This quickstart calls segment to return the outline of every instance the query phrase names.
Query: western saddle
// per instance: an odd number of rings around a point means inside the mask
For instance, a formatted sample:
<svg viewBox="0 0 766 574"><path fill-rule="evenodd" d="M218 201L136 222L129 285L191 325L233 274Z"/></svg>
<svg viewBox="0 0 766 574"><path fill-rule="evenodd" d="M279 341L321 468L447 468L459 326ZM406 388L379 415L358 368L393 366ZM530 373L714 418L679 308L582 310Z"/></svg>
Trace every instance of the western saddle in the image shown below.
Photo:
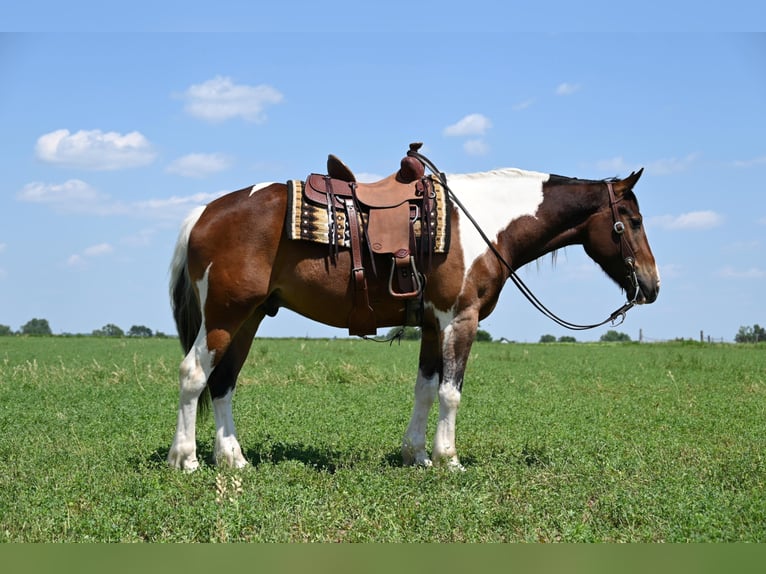
<svg viewBox="0 0 766 574"><path fill-rule="evenodd" d="M352 171L337 156L329 155L327 163L327 175L309 174L304 187L306 199L327 207L331 256L336 257L338 250L338 239L345 238L350 246L352 258L352 279L354 287L354 304L348 320L350 334L361 336L375 334L377 325L369 299L366 270L363 259L363 243L368 248L373 275L377 275L374 254L391 256L392 260L388 283L388 293L392 298L406 300L405 324L415 324L421 308L424 284L421 269L430 265L435 229L435 194L432 180L425 176L424 164L410 154L404 157L397 172L375 183L358 183ZM338 210L345 212L346 229L338 229ZM423 144L414 142L409 149L416 152ZM420 236L418 241L415 229L416 221L420 226Z"/></svg>

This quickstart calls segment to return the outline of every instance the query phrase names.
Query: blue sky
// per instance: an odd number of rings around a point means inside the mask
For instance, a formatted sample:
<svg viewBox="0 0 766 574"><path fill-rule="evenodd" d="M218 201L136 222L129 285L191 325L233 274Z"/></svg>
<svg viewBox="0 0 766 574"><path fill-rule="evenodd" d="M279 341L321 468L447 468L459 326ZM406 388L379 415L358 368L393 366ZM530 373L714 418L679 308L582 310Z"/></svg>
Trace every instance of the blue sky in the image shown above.
<svg viewBox="0 0 766 574"><path fill-rule="evenodd" d="M308 15L288 1L267 9L240 2L218 2L214 14L177 1L121 10L100 2L87 20L39 1L11 10L4 30L35 32L0 34L0 300L0 323L17 329L32 318L47 318L54 332L88 333L112 322L126 330L135 324L174 334L167 293L168 267L180 220L194 206L227 191L264 181L282 181L322 170L329 152L369 178L390 174L411 141L424 141L427 154L443 171L458 173L513 167L587 178L624 176L643 165L645 172L636 189L664 284L657 303L633 310L618 330L650 340L708 336L731 341L741 325L766 324L766 205L763 173L766 168L766 35L747 31L763 13L699 11L660 21L603 2L592 9L593 18L568 22L573 8L521 10L512 3L476 2L467 10L440 3L311 3ZM576 246L559 254L555 267L548 258L524 268L520 275L549 307L571 322L592 323L622 304L623 295ZM542 334L571 334L541 317L509 283L495 312L481 326L497 338L536 342ZM263 336L345 336L347 332L310 322L283 310L260 328ZM609 327L573 335L580 340L597 340ZM691 25L693 31L670 32L678 21Z"/></svg>

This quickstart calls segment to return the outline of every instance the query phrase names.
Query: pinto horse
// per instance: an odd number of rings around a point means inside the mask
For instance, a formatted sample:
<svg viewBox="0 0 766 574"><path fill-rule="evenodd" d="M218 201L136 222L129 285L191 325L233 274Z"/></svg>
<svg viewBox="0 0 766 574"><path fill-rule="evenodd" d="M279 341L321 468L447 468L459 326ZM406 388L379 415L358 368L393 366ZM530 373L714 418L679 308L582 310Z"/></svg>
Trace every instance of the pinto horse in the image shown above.
<svg viewBox="0 0 766 574"><path fill-rule="evenodd" d="M423 282L421 323L422 335L412 415L401 444L402 463L427 466L439 464L462 470L455 443L455 427L468 357L480 321L492 313L504 285L517 268L559 248L577 243L627 295L630 304L652 303L658 294L661 279L644 230L634 187L643 170L624 179L586 180L513 169L502 169L488 172L447 176L445 183L463 210L450 209L451 241L446 253L434 253ZM197 408L212 398L216 429L215 463L238 468L248 465L237 439L232 413L232 399L237 379L261 321L284 307L318 322L345 329L354 303L352 257L347 249L331 255L325 245L287 237L288 185L274 182L231 192L192 212L183 223L172 261L170 289L173 311L185 357L179 368L180 392L176 433L167 458L170 466L190 471L198 468L195 431ZM368 278L369 298L378 328L402 325L405 302L389 295L387 273ZM430 458L426 448L426 425L430 409L438 396L439 414ZM376 267L384 268L387 262L381 258ZM367 260L381 255L364 253Z"/></svg>

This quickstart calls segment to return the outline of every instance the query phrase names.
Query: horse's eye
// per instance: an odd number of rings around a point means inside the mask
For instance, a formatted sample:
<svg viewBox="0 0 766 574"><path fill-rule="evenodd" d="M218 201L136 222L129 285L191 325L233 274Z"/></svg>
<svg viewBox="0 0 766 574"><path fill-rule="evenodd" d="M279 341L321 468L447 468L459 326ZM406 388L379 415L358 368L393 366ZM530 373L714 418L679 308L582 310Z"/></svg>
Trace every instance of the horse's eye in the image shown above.
<svg viewBox="0 0 766 574"><path fill-rule="evenodd" d="M630 222L632 229L637 230L641 228L642 222L641 218L632 217L634 218L630 218Z"/></svg>

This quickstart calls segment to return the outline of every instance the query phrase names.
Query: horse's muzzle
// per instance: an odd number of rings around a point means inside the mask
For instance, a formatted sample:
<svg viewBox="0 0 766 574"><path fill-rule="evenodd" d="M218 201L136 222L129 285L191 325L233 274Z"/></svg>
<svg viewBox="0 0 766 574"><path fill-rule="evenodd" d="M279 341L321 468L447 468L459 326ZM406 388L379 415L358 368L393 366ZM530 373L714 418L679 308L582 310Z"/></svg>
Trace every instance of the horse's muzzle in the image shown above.
<svg viewBox="0 0 766 574"><path fill-rule="evenodd" d="M635 304L652 304L658 297L660 286L659 278L653 275L647 278L640 273L636 273L637 281L637 288L638 292L635 296Z"/></svg>

